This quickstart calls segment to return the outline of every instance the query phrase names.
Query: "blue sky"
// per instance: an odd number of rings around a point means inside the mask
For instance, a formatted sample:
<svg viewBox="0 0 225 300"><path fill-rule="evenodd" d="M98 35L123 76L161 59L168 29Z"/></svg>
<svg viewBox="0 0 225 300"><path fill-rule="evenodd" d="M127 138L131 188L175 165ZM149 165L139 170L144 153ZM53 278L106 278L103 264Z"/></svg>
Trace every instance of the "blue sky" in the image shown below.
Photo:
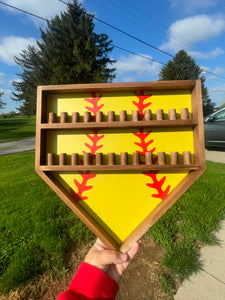
<svg viewBox="0 0 225 300"><path fill-rule="evenodd" d="M141 0L84 0L80 1L89 13L93 13L98 18L164 51L174 55L181 49L187 51L204 70L211 72L204 74L207 79L206 83L211 99L217 106L225 103L225 8L223 0L161 0L157 1ZM12 80L19 80L18 74L22 71L14 62L13 57L18 55L28 44L35 45L36 40L40 39L40 32L39 27L45 28L45 22L25 14L6 7L0 3L0 91L5 93L2 100L8 104L0 113L14 110L21 105L10 99L13 89ZM114 48L110 56L116 60L117 76L115 81L119 82L130 81L150 81L157 80L162 65L158 63L130 53ZM95 20L95 32L100 33L106 33L115 45L157 61L166 64L171 57L128 37L117 31ZM66 5L56 0L5 0L4 2L48 19L66 9Z"/></svg>

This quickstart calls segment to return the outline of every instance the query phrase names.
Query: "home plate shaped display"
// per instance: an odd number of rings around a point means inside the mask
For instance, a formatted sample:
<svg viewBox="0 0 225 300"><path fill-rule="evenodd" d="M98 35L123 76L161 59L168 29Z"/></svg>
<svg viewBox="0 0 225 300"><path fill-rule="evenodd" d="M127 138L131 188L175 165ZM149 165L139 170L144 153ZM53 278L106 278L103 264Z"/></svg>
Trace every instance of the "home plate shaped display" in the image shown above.
<svg viewBox="0 0 225 300"><path fill-rule="evenodd" d="M36 171L44 180L74 212L108 247L125 252L150 228L205 170L204 137L201 92L201 81L170 81L65 85L38 87L37 113L36 150Z"/></svg>

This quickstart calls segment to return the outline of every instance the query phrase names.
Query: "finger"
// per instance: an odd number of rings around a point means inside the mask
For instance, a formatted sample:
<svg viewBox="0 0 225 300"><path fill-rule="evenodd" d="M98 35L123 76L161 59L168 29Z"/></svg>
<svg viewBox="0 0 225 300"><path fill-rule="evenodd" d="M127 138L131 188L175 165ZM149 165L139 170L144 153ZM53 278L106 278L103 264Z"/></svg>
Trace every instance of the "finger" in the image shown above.
<svg viewBox="0 0 225 300"><path fill-rule="evenodd" d="M126 269L129 264L136 254L138 252L140 243L138 242L136 242L133 247L128 250L127 254L129 258L129 260L123 264L123 272Z"/></svg>
<svg viewBox="0 0 225 300"><path fill-rule="evenodd" d="M133 246L129 249L127 253L130 259L131 260L132 260L138 251L139 250L139 246L140 246L139 242L137 242L133 245L135 246Z"/></svg>
<svg viewBox="0 0 225 300"><path fill-rule="evenodd" d="M129 260L129 256L127 254L118 252L119 251L111 250L105 250L98 253L98 264L101 265L117 264L121 264L126 262Z"/></svg>
<svg viewBox="0 0 225 300"><path fill-rule="evenodd" d="M102 249L100 250L104 249L107 249L106 245L98 238L97 237L96 243L95 241L94 247L98 248L99 250Z"/></svg>

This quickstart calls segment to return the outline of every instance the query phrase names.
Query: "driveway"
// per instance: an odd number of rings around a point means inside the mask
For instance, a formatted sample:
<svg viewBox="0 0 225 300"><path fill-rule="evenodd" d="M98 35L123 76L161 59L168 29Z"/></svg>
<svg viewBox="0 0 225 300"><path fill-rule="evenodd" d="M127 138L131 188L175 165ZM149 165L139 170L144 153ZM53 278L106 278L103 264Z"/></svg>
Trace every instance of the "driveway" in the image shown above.
<svg viewBox="0 0 225 300"><path fill-rule="evenodd" d="M0 154L1 156L6 155L19 153L24 152L31 151L35 150L35 138L31 138L33 139L29 139L16 141L1 143L0 144Z"/></svg>
<svg viewBox="0 0 225 300"><path fill-rule="evenodd" d="M207 150L205 151L206 159L207 160L215 162L224 163L225 163L225 151L214 151Z"/></svg>

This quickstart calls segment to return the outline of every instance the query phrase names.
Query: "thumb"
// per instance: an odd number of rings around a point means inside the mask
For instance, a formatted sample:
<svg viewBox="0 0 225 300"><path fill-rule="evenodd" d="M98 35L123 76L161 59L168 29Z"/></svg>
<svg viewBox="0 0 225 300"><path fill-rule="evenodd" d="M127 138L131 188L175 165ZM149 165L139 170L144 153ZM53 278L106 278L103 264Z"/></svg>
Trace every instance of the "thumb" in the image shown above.
<svg viewBox="0 0 225 300"><path fill-rule="evenodd" d="M104 250L100 252L99 251L99 256L98 260L100 265L118 264L121 264L127 262L129 260L129 256L127 254L118 252L119 251L111 250Z"/></svg>

